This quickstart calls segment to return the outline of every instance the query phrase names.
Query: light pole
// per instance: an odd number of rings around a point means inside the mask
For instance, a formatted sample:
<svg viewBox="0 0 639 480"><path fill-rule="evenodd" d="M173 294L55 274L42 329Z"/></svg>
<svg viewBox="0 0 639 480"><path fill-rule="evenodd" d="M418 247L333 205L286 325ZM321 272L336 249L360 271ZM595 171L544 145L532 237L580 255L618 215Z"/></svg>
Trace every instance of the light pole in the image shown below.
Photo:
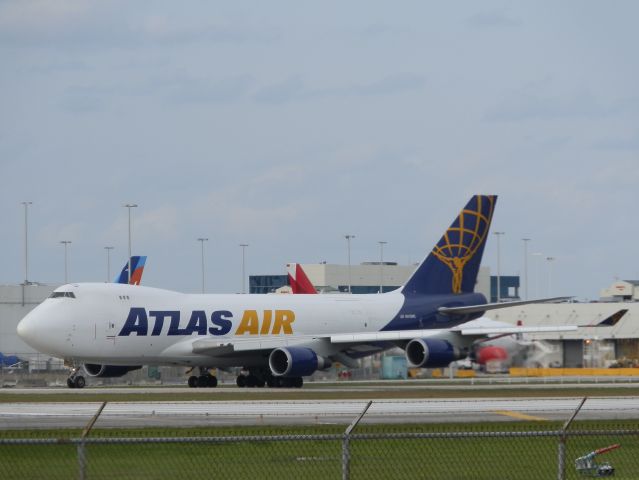
<svg viewBox="0 0 639 480"><path fill-rule="evenodd" d="M125 204L124 207L128 208L128 274L127 283L130 284L131 274L131 257L132 253L131 238L131 208L135 208L139 206L136 204Z"/></svg>
<svg viewBox="0 0 639 480"><path fill-rule="evenodd" d="M110 263L110 251L114 249L114 247L112 246L105 246L104 249L106 250L107 256L107 278L106 283L109 283L111 278Z"/></svg>
<svg viewBox="0 0 639 480"><path fill-rule="evenodd" d="M552 294L552 263L557 259L554 257L549 256L546 259L548 263L548 296L550 297Z"/></svg>
<svg viewBox="0 0 639 480"><path fill-rule="evenodd" d="M383 251L384 245L388 243L389 242L383 241L378 241L378 242L380 246L380 288L379 293L383 293Z"/></svg>
<svg viewBox="0 0 639 480"><path fill-rule="evenodd" d="M67 249L68 245L72 243L71 241L67 240L60 241L60 243L64 245L64 283L67 284L68 282L68 276L67 253Z"/></svg>
<svg viewBox="0 0 639 480"><path fill-rule="evenodd" d="M348 235L344 235L344 237L347 241L347 245L348 267L348 293L351 293L351 256L350 243L351 239L355 238L355 235L354 235L346 234Z"/></svg>
<svg viewBox="0 0 639 480"><path fill-rule="evenodd" d="M26 285L29 283L28 278L28 206L33 204L29 201L21 202L24 206L24 243L25 249L24 253L25 269L25 279L24 284Z"/></svg>
<svg viewBox="0 0 639 480"><path fill-rule="evenodd" d="M200 238L196 239L201 243L201 262L202 284L202 293L206 292L205 291L205 279L204 258L204 242L209 240L207 239L209 238Z"/></svg>
<svg viewBox="0 0 639 480"><path fill-rule="evenodd" d="M529 300L528 293L528 247L528 242L532 239L528 238L521 238L524 243L524 271L525 291L524 289L525 300Z"/></svg>
<svg viewBox="0 0 639 480"><path fill-rule="evenodd" d="M250 246L247 244L241 244L238 246L242 247L242 293L245 294L246 292L246 283L245 276L246 278L245 271L245 253L246 247Z"/></svg>
<svg viewBox="0 0 639 480"><path fill-rule="evenodd" d="M501 299L500 278L500 237L506 233L497 231L493 234L497 236L497 303L499 303Z"/></svg>

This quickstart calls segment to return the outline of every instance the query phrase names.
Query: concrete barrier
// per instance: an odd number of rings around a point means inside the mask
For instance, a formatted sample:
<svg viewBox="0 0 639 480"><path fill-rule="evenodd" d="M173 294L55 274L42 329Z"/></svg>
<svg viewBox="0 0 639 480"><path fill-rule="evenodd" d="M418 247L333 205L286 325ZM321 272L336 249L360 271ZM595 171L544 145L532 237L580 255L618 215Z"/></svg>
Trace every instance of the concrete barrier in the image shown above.
<svg viewBox="0 0 639 480"><path fill-rule="evenodd" d="M639 376L639 368L533 368L513 367L509 369L509 375L517 377L549 377L572 376L613 376L628 377Z"/></svg>

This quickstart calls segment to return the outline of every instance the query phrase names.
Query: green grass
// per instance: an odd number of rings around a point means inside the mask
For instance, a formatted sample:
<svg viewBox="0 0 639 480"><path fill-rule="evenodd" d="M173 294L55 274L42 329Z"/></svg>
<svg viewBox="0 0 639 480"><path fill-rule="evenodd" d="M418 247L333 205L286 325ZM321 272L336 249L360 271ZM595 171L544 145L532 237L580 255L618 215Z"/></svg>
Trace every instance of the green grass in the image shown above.
<svg viewBox="0 0 639 480"><path fill-rule="evenodd" d="M334 440L238 441L217 443L88 445L86 451L88 462L87 479L266 478L310 480L314 479L341 478L341 439ZM460 479L527 479L556 478L558 441L556 437L490 437L419 439L351 439L351 479L385 478ZM14 446L0 445L0 478L22 479L61 478L78 478L78 462L75 446L62 443L49 446L18 445ZM639 468L639 421L576 421L572 429L631 429L637 432L631 436L602 435L570 438L567 445L567 479L577 478L573 463L575 458L592 450L615 443L621 443L621 448L603 456L617 468L615 479L636 479ZM126 437L292 435L342 434L344 426L272 426L171 429L163 428L135 429L94 429L92 437ZM561 426L556 422L520 422L516 423L479 423L471 426L460 424L359 425L355 434L415 432L498 432L556 430ZM0 438L70 438L79 436L79 430L0 431Z"/></svg>

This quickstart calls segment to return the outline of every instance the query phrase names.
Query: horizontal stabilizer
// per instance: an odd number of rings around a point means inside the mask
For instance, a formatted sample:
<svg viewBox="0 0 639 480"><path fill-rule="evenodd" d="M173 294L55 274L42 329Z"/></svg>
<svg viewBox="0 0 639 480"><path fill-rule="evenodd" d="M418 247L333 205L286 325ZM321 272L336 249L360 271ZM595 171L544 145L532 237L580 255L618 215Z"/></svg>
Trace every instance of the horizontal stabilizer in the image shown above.
<svg viewBox="0 0 639 480"><path fill-rule="evenodd" d="M475 336L498 335L509 335L527 333L543 333L566 332L576 331L579 327L575 326L554 326L532 327L515 326L508 328L504 327L500 328L480 327L476 328L466 328L459 330L463 336Z"/></svg>
<svg viewBox="0 0 639 480"><path fill-rule="evenodd" d="M621 309L600 322L595 324L581 325L581 327L610 327L615 326L628 311L628 309Z"/></svg>
<svg viewBox="0 0 639 480"><path fill-rule="evenodd" d="M571 299L573 297L552 297L541 299L520 301L497 303L492 303L460 307L439 307L438 312L445 315L462 315L474 313L480 313L485 311L506 308L521 306L531 304L555 302L563 302Z"/></svg>

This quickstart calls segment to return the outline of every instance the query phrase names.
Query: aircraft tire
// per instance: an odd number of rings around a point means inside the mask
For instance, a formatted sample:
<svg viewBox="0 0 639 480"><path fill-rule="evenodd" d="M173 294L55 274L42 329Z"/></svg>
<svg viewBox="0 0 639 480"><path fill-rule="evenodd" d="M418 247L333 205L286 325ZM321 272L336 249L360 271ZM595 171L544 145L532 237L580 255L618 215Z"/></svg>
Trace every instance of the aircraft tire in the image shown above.
<svg viewBox="0 0 639 480"><path fill-rule="evenodd" d="M201 376L197 377L197 387L200 388L208 387L209 377L208 375L199 375Z"/></svg>
<svg viewBox="0 0 639 480"><path fill-rule="evenodd" d="M82 376L76 376L73 380L73 381L75 388L79 388L80 389L85 387L86 383L86 381L84 377Z"/></svg>
<svg viewBox="0 0 639 480"><path fill-rule="evenodd" d="M295 377L291 379L291 386L295 388L302 388L304 382L303 381L303 377Z"/></svg>
<svg viewBox="0 0 639 480"><path fill-rule="evenodd" d="M213 375L209 375L207 381L207 387L212 388L213 388L217 387L218 383L218 381L217 377Z"/></svg>
<svg viewBox="0 0 639 480"><path fill-rule="evenodd" d="M275 386L275 377L274 377L271 375L269 375L266 380L266 385L270 388L274 388Z"/></svg>
<svg viewBox="0 0 639 480"><path fill-rule="evenodd" d="M248 375L246 378L246 387L248 387L252 388L257 386L257 382L258 380L256 376L254 375Z"/></svg>
<svg viewBox="0 0 639 480"><path fill-rule="evenodd" d="M75 386L74 382L72 378L68 378L67 380L67 384L68 388L75 388Z"/></svg>
<svg viewBox="0 0 639 480"><path fill-rule="evenodd" d="M239 388L243 388L246 387L246 376L242 375L238 375L236 381L236 383Z"/></svg>
<svg viewBox="0 0 639 480"><path fill-rule="evenodd" d="M198 385L198 377L194 376L190 376L188 379L188 386L191 388L196 388Z"/></svg>

